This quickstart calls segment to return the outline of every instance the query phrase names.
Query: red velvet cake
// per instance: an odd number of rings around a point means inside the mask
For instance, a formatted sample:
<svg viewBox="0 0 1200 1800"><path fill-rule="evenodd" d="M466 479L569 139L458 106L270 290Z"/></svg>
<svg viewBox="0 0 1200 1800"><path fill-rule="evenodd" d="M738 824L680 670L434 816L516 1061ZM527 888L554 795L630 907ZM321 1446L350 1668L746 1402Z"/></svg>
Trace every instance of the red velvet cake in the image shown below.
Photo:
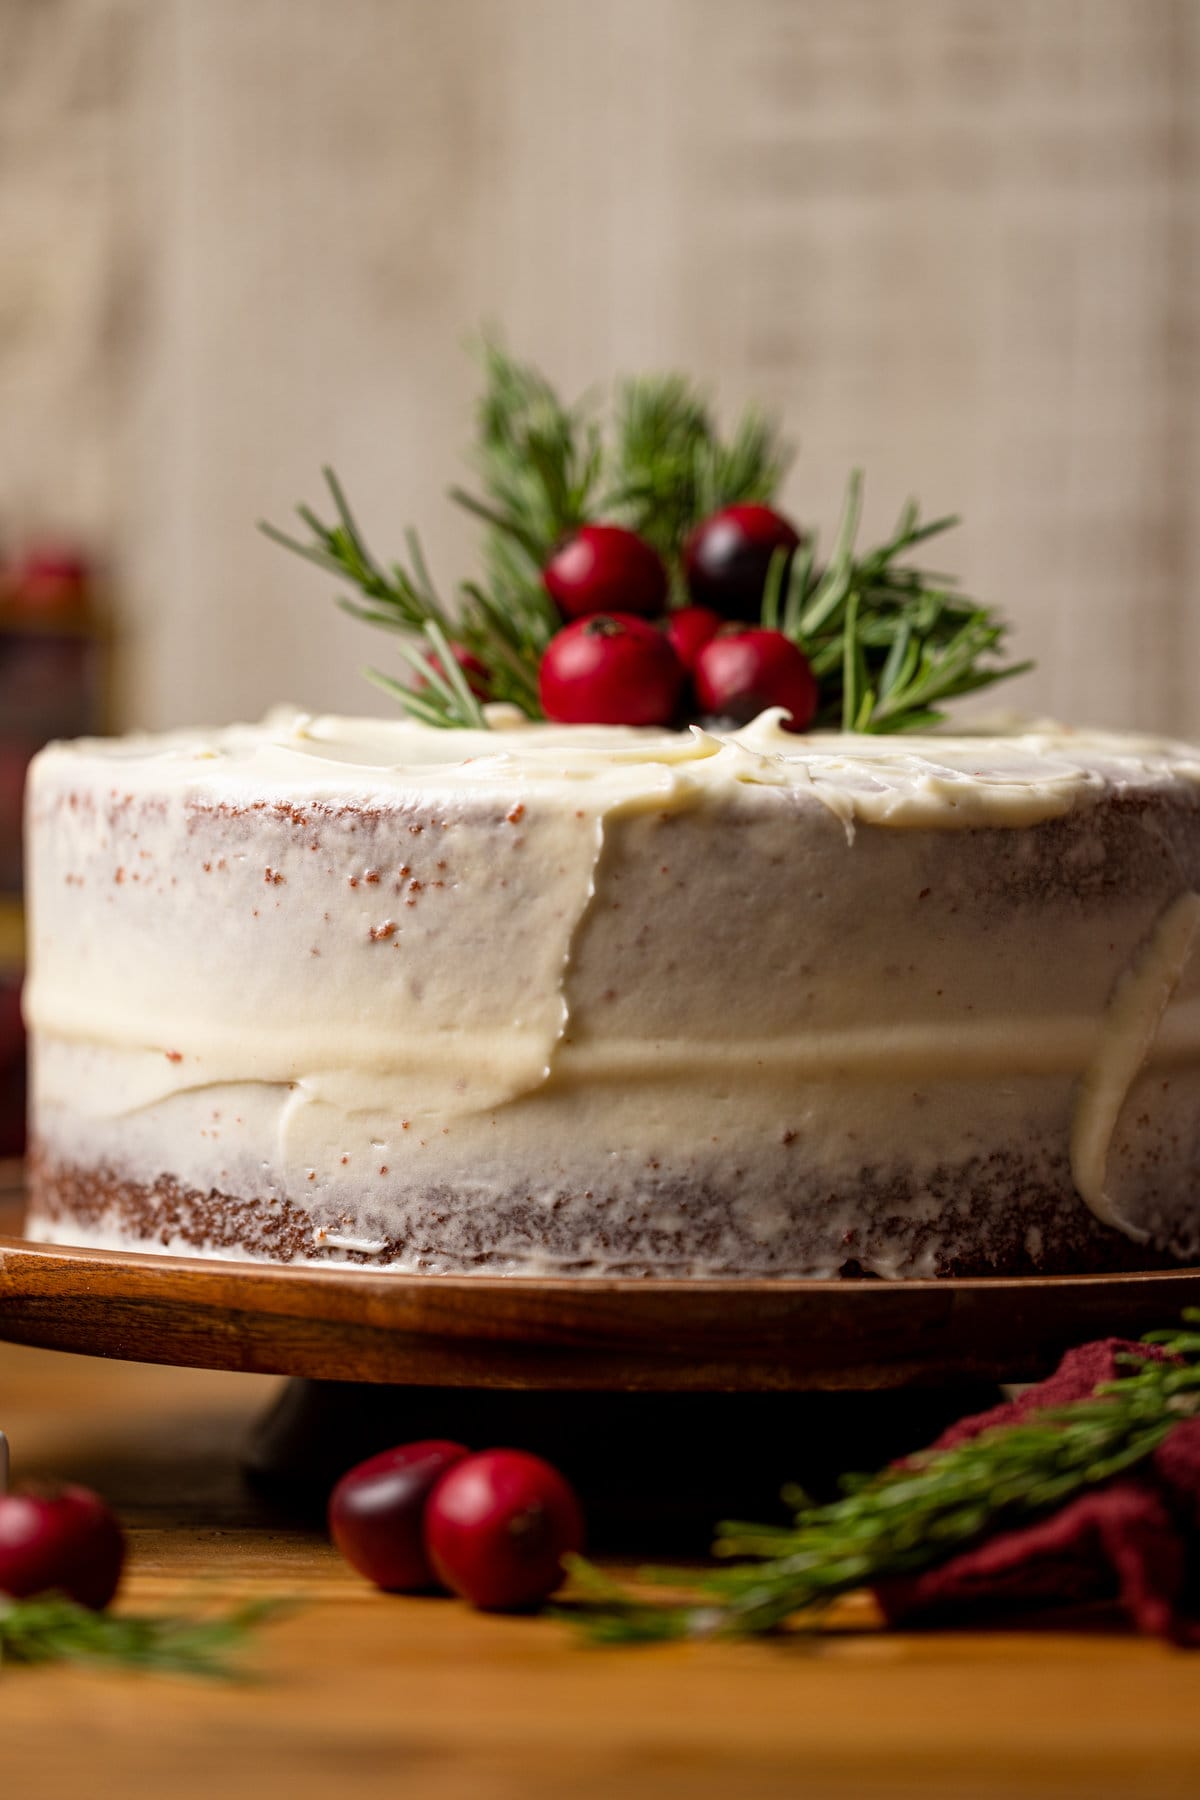
<svg viewBox="0 0 1200 1800"><path fill-rule="evenodd" d="M1047 729L1009 737L791 735L771 713L735 732L517 726L481 731L285 714L256 727L50 747L34 764L28 807L31 973L26 1004L34 1051L30 1233L44 1240L412 1271L587 1275L892 1277L1126 1268L1200 1255L1200 751L1154 740Z"/></svg>

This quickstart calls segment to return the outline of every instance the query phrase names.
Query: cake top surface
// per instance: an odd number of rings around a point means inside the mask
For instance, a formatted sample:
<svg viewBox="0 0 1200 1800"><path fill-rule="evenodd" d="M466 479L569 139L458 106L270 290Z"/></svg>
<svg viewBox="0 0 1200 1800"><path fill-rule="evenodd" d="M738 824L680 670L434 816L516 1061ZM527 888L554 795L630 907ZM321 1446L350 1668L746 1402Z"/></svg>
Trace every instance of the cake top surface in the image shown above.
<svg viewBox="0 0 1200 1800"><path fill-rule="evenodd" d="M393 804L403 796L570 794L589 807L634 802L673 805L732 785L786 789L810 797L847 822L940 828L1034 824L1116 792L1147 788L1194 789L1200 784L1200 748L1161 738L1040 723L1002 732L882 736L785 731L780 710L765 712L741 730L677 730L532 724L505 708L490 708L490 730L440 730L406 719L322 716L279 707L257 724L55 744L42 753L41 762L63 774L89 764L93 778L103 770L122 794L178 792L232 806L273 794L323 803Z"/></svg>

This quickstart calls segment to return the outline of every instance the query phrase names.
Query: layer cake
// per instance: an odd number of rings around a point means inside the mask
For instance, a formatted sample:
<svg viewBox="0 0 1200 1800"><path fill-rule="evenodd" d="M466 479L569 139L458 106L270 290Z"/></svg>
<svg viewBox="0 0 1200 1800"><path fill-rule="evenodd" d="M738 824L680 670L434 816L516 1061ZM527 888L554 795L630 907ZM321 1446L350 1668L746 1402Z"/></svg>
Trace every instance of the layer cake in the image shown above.
<svg viewBox="0 0 1200 1800"><path fill-rule="evenodd" d="M1164 741L1045 728L1007 736L792 736L771 713L732 733L524 725L497 708L487 732L278 713L259 726L51 746L35 762L28 796L33 1141L29 1231L44 1241L417 1271L544 1275L916 1277L1151 1266L1200 1257L1200 751Z"/></svg>

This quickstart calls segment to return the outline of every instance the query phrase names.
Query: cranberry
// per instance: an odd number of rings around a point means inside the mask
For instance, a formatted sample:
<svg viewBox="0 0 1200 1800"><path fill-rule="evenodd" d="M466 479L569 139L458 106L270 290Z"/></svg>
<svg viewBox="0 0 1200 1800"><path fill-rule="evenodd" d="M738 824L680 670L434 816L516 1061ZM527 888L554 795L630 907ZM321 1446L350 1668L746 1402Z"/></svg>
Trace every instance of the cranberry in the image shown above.
<svg viewBox="0 0 1200 1800"><path fill-rule="evenodd" d="M647 726L668 724L675 714L685 673L668 639L657 627L633 615L614 613L580 619L562 629L550 640L541 660L538 689L546 717L560 723Z"/></svg>
<svg viewBox="0 0 1200 1800"><path fill-rule="evenodd" d="M726 632L713 638L698 654L694 675L696 696L703 711L745 723L767 708L782 707L791 714L790 731L806 731L816 712L818 694L817 685L807 658L783 633L762 629Z"/></svg>
<svg viewBox="0 0 1200 1800"><path fill-rule="evenodd" d="M0 1494L0 1591L16 1600L54 1591L94 1610L102 1610L112 1600L119 1583L125 1552L123 1532L111 1511L97 1495L82 1487L68 1486L53 1491Z"/></svg>
<svg viewBox="0 0 1200 1800"><path fill-rule="evenodd" d="M426 1546L433 1567L447 1586L482 1610L516 1610L538 1605L562 1582L562 1555L582 1549L584 1532L582 1511L576 1495L558 1471L540 1458L521 1451L497 1449L470 1456L445 1474L430 1497L425 1520Z"/></svg>
<svg viewBox="0 0 1200 1800"><path fill-rule="evenodd" d="M450 647L455 661L466 677L468 687L473 695L481 701L491 700L491 673L481 659L465 646L453 641ZM439 674L443 673L441 659L435 654L428 658L429 665ZM419 678L418 686L428 686L423 678Z"/></svg>
<svg viewBox="0 0 1200 1800"><path fill-rule="evenodd" d="M694 668L697 656L705 644L717 633L723 622L721 615L707 607L689 606L677 610L670 615L667 622L667 636L684 668L691 672Z"/></svg>
<svg viewBox="0 0 1200 1800"><path fill-rule="evenodd" d="M543 570L543 584L566 618L575 619L613 610L653 616L664 609L669 590L666 568L654 548L632 530L611 524L584 525L559 548Z"/></svg>
<svg viewBox="0 0 1200 1800"><path fill-rule="evenodd" d="M332 1491L328 1509L329 1533L342 1556L358 1572L385 1590L400 1592L425 1592L438 1585L424 1550L423 1517L429 1494L445 1472L470 1454L464 1445L445 1440L425 1440L394 1448L370 1458L345 1474Z"/></svg>
<svg viewBox="0 0 1200 1800"><path fill-rule="evenodd" d="M719 511L696 525L682 548L684 572L691 597L697 604L715 609L725 618L753 621L760 616L764 587L772 559L778 549L792 554L803 539L789 521L769 507L759 504L736 504Z"/></svg>
<svg viewBox="0 0 1200 1800"><path fill-rule="evenodd" d="M18 605L48 611L78 607L83 603L91 578L91 569L86 559L70 546L48 543L30 548L11 571L9 582L13 599Z"/></svg>

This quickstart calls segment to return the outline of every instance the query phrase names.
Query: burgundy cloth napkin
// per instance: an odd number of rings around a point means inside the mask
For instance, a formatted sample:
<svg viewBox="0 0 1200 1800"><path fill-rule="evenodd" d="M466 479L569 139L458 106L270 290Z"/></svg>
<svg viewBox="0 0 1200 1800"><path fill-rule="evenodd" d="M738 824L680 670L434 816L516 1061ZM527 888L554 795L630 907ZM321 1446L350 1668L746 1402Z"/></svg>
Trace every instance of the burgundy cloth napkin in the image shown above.
<svg viewBox="0 0 1200 1800"><path fill-rule="evenodd" d="M889 1625L961 1625L1095 1602L1116 1602L1139 1632L1194 1645L1200 1642L1200 1417L1181 1420L1146 1464L1104 1486L1088 1491L1031 1524L1004 1531L918 1575L890 1580L875 1591ZM1016 1423L1033 1411L1086 1399L1097 1385L1129 1372L1116 1357L1143 1347L1112 1337L1067 1352L1055 1374L1012 1401L958 1421L938 1438L935 1448L951 1448L992 1427Z"/></svg>

